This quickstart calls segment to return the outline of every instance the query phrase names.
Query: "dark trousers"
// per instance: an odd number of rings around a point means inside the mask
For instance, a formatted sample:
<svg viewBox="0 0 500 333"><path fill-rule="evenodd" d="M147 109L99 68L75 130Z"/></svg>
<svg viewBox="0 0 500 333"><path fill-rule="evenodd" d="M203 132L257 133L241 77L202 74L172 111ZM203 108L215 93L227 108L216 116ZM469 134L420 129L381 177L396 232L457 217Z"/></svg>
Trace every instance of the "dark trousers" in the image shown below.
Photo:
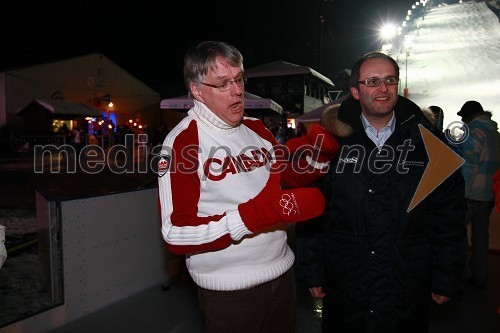
<svg viewBox="0 0 500 333"><path fill-rule="evenodd" d="M470 237L472 248L472 252L469 259L467 267L466 276L475 282L478 286L483 287L485 286L487 279L489 244L489 221L491 212L494 206L494 201L479 201L467 199L467 222L470 223Z"/></svg>
<svg viewBox="0 0 500 333"><path fill-rule="evenodd" d="M338 302L338 295L330 293L323 298L322 319L322 333L335 333L339 332L354 333L429 333L429 316L431 297L430 290L428 293L417 295L412 299L412 306L406 309L393 309L389 306L389 311L384 311L376 310L372 312L368 309L362 309L356 308L349 310L345 304L346 303ZM404 318L400 317L404 314Z"/></svg>
<svg viewBox="0 0 500 333"><path fill-rule="evenodd" d="M207 333L269 333L273 332L280 333L288 333L295 332L296 316L296 296L294 271L291 269L279 277L268 282L246 290L230 291L215 291L198 288L200 307L204 314Z"/></svg>

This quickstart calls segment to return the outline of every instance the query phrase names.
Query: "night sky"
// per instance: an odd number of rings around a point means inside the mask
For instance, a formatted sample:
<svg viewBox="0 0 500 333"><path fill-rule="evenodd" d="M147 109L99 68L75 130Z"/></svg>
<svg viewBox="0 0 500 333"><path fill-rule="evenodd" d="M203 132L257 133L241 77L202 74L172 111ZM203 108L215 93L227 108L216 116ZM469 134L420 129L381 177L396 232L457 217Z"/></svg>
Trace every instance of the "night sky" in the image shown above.
<svg viewBox="0 0 500 333"><path fill-rule="evenodd" d="M351 67L359 55L380 46L377 40L379 26L389 20L395 20L399 25L414 1L404 0L366 0L362 1L332 0L291 0L287 1L273 0L219 0L175 2L171 0L155 1L123 0L118 5L97 0L48 1L27 1L17 0L2 4L3 20L0 24L3 44L0 49L0 70L59 60L96 52L103 54L154 89L164 97L171 97L184 92L182 73L183 55L189 47L203 40L223 40L235 45L243 54L247 68L273 61L281 60L311 67L333 79L340 70Z"/></svg>

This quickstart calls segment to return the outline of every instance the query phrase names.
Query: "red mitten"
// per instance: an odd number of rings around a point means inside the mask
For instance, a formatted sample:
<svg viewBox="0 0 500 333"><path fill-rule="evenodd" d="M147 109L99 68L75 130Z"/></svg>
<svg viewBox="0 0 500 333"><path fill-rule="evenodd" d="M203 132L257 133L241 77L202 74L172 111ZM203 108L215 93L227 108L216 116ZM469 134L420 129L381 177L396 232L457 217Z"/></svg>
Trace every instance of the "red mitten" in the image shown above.
<svg viewBox="0 0 500 333"><path fill-rule="evenodd" d="M323 195L319 189L315 188L298 188L291 190L281 190L280 183L280 174L271 170L270 175L267 183L260 193L254 198L238 206L239 213L242 220L250 231L254 232L278 223L292 223L304 221L318 216L322 214L325 208L325 200Z"/></svg>
<svg viewBox="0 0 500 333"><path fill-rule="evenodd" d="M303 151L307 153L311 157L314 162L321 163L329 162L335 157L336 157L340 150L340 145L332 135L331 133L327 131L324 127L318 124L313 124L305 136L289 139L286 143L286 145L290 151L291 155Z"/></svg>

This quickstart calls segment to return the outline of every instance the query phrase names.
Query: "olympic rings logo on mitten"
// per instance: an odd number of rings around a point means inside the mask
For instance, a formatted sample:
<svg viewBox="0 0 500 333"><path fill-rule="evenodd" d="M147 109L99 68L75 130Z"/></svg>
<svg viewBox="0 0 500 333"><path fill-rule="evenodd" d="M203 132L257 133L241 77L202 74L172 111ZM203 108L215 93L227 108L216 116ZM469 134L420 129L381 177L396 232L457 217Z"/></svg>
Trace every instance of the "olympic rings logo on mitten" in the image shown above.
<svg viewBox="0 0 500 333"><path fill-rule="evenodd" d="M283 209L283 214L287 215L288 216L294 215L298 213L298 206L292 192L291 194L285 194L287 193L283 194L279 202L280 205Z"/></svg>

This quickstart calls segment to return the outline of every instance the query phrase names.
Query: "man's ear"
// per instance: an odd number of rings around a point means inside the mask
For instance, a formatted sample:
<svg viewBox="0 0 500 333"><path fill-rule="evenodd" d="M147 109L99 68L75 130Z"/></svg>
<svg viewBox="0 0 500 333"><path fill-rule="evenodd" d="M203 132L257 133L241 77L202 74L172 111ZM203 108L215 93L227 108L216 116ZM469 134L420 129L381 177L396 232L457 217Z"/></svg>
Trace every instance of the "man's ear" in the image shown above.
<svg viewBox="0 0 500 333"><path fill-rule="evenodd" d="M350 87L350 90L351 94L355 100L359 100L359 92L358 88L354 87Z"/></svg>
<svg viewBox="0 0 500 333"><path fill-rule="evenodd" d="M195 83L190 83L190 90L193 97L197 100L201 102L204 102L203 97L203 95L199 85Z"/></svg>

